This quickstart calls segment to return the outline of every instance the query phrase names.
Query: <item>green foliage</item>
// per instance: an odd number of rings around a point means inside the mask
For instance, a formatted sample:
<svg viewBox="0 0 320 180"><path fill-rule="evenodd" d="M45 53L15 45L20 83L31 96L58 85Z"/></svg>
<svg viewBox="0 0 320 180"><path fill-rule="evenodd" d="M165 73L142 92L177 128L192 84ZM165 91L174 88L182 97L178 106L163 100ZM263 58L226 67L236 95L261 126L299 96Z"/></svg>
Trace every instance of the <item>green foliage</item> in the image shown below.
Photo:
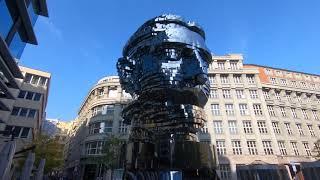
<svg viewBox="0 0 320 180"><path fill-rule="evenodd" d="M35 158L35 163L37 166L42 158L46 159L44 171L46 173L51 171L57 169L61 168L63 164L63 145L59 143L59 141L55 139L49 137L49 136L40 134L36 137L33 143L36 147L34 151L36 159Z"/></svg>
<svg viewBox="0 0 320 180"><path fill-rule="evenodd" d="M120 155L121 151L121 146L123 143L123 141L117 137L112 135L111 136L110 135L106 141L105 142L102 151L103 156L102 157L100 163L104 165L106 169L113 169L117 167L118 165Z"/></svg>

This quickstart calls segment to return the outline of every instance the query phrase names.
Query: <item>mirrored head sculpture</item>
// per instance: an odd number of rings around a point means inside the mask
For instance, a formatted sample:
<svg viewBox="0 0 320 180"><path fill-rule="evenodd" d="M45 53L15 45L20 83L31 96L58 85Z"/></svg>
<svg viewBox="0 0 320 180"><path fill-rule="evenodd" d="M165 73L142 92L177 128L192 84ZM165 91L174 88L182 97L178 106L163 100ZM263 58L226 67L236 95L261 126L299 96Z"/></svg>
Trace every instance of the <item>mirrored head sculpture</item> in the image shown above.
<svg viewBox="0 0 320 180"><path fill-rule="evenodd" d="M209 89L209 83L207 74L208 64L212 59L211 54L205 44L205 34L201 27L193 22L186 21L179 16L173 15L161 15L146 22L134 33L125 46L123 50L123 57L118 60L117 67L121 85L125 91L131 94L133 98L132 102L124 108L122 114L125 122L132 125L129 142L126 148L126 167L128 171L136 171L138 170L149 171L153 170L158 172L162 171L166 172L173 169L181 171L184 178L188 174L192 174L200 169L206 169L208 174L215 166L215 158L212 146L198 141L197 133L207 120L203 109L208 99Z"/></svg>

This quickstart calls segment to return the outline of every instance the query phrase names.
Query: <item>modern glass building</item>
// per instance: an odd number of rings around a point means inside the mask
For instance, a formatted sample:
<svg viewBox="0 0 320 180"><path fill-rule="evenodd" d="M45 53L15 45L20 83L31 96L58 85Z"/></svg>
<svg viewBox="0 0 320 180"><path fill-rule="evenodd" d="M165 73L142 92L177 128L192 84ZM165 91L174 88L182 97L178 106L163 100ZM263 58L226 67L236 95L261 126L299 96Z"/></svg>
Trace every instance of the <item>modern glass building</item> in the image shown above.
<svg viewBox="0 0 320 180"><path fill-rule="evenodd" d="M11 111L12 100L14 100L16 96L15 95L17 89L19 89L19 84L16 80L16 78L23 79L23 76L17 64L16 59L20 59L22 53L27 43L37 45L37 40L34 31L33 27L39 15L48 17L48 12L46 2L46 0L0 0L0 116L0 122L5 122L6 116L8 116L2 113Z"/></svg>

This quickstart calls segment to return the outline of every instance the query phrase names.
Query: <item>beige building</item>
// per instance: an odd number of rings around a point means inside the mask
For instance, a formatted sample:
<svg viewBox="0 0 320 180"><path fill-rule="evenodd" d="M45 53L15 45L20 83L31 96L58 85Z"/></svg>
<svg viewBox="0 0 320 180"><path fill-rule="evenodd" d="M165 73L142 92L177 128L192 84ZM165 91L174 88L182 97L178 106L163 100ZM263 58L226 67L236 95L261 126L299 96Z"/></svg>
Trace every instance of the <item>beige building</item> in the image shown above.
<svg viewBox="0 0 320 180"><path fill-rule="evenodd" d="M52 119L48 118L43 121L41 131L42 133L47 135L59 141L60 144L65 144L68 138L68 133L71 127L72 123L73 122L60 121L62 120L56 119Z"/></svg>
<svg viewBox="0 0 320 180"><path fill-rule="evenodd" d="M46 114L45 110L47 104L49 87L51 75L49 73L25 67L19 66L20 69L23 75L24 79L16 79L17 84L19 85L19 89L14 89L12 93L15 99L10 102L11 111L7 112L0 112L3 119L4 117L2 129L8 133L1 135L0 141L0 145L3 145L5 141L11 140L11 136L14 136L14 138L17 143L17 151L21 150L27 147L32 141L35 135L40 131L42 122L44 119Z"/></svg>
<svg viewBox="0 0 320 180"><path fill-rule="evenodd" d="M77 119L73 122L69 131L69 139L65 148L65 167L68 175L72 175L81 176L85 179L89 177L98 177L102 175L99 160L104 141L111 135L115 135L122 139L126 140L128 138L129 128L123 122L121 116L122 107L132 98L121 89L118 76L109 76L99 80L97 84L91 89L81 106L79 110Z"/></svg>
<svg viewBox="0 0 320 180"><path fill-rule="evenodd" d="M312 154L312 150L318 137L320 136L320 122L318 117L320 92L319 82L320 76L254 65L243 65L243 56L231 54L224 56L213 56L213 61L209 69L209 77L211 85L210 97L206 106L206 110L208 118L208 123L200 135L201 141L210 141L216 145L219 162L219 172L222 179L236 179L237 165L246 165L258 163L275 164L286 164L313 161Z"/></svg>
<svg viewBox="0 0 320 180"><path fill-rule="evenodd" d="M207 116L207 124L198 134L200 141L213 143L216 147L219 165L218 170L221 179L237 179L237 165L244 165L264 163L269 164L282 164L287 165L294 163L314 161L312 155L316 140L320 135L319 109L320 105L320 76L286 70L255 65L244 65L242 54L231 54L223 56L213 56L213 61L209 66L208 74L211 86L209 99L205 109ZM71 138L69 144L67 164L69 168L78 166L84 168L80 164L101 153L102 141L107 136L102 133L123 133L120 114L122 106L128 102L127 94L122 91L117 76L103 78L92 89L79 110L78 117L70 131ZM90 169L83 169L82 173L94 173L93 167L86 166ZM110 122L102 125L102 122L109 118ZM112 116L107 116L109 111Z"/></svg>

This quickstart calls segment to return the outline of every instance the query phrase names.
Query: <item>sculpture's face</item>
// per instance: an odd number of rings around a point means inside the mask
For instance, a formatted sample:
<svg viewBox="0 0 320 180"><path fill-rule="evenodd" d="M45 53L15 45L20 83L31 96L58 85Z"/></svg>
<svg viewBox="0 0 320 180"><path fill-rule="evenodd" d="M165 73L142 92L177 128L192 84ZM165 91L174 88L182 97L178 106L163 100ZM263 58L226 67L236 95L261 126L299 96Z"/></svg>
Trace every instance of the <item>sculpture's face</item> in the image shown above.
<svg viewBox="0 0 320 180"><path fill-rule="evenodd" d="M135 34L131 38L124 49L124 58L119 59L118 64L118 70L122 85L128 93L139 95L144 91L156 89L169 89L179 91L180 95L193 95L196 97L200 96L207 97L209 89L207 74L208 64L211 60L211 56L204 43L204 35L203 31L192 23L187 23L176 17L164 18L159 17L149 21L139 28ZM184 94L185 90L189 93Z"/></svg>

